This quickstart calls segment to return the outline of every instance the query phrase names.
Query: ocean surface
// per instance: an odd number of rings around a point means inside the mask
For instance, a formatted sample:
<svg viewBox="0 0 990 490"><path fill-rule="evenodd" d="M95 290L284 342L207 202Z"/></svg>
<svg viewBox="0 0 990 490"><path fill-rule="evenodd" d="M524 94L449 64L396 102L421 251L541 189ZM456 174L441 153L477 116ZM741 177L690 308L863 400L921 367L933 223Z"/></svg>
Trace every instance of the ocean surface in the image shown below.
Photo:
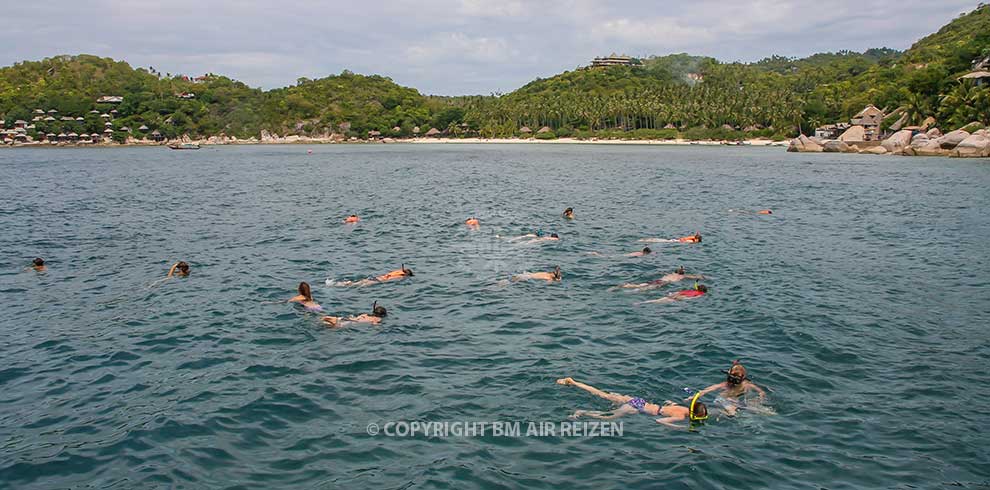
<svg viewBox="0 0 990 490"><path fill-rule="evenodd" d="M990 488L990 411L986 390L990 360L990 161L784 153L783 148L554 145L340 145L324 146L207 147L195 152L156 148L0 150L0 487L24 489L89 488L207 488L542 489L585 488L741 489ZM554 381L567 375L603 389L661 402L720 381L735 358L746 364L752 380L770 392L765 404L733 418L717 415L693 430L664 428L646 414L623 417L620 435L526 435L529 422L562 427L574 409L607 410L610 402ZM302 280L312 284L315 298L330 315L367 313L375 300L390 312L381 325L326 329L319 316L286 303ZM609 290L624 282L648 282L682 265L711 288L705 297L668 304L637 304L694 285L687 282L648 292ZM414 436L383 433L414 422L521 423L521 433ZM416 272L411 279L361 288L325 286L325 279L352 280L388 272L403 264ZM647 237L674 238L697 231L704 236L702 244L656 243L652 257L627 257ZM514 274L550 270L558 264L564 275L560 283L506 281ZM539 229L561 235L558 243L526 244L507 240ZM190 277L161 280L178 259L191 263ZM48 272L25 270L36 255L48 260ZM470 215L482 221L477 232L463 226ZM352 212L363 217L357 226L340 223ZM574 207L576 220L561 219L565 207Z"/></svg>

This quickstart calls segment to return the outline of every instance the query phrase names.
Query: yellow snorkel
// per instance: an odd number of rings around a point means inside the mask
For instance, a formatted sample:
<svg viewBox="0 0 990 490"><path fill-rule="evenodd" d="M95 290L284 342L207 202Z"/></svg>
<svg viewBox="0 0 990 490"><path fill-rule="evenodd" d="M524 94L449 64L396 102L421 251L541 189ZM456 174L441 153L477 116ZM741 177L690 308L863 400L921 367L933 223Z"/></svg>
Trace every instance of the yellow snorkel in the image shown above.
<svg viewBox="0 0 990 490"><path fill-rule="evenodd" d="M700 291L700 286L698 281L695 281L694 288L696 291Z"/></svg>
<svg viewBox="0 0 990 490"><path fill-rule="evenodd" d="M703 421L708 419L708 415L700 417L695 417L695 406L698 399L702 394L699 390L694 396L691 401L689 409L689 417L691 422L696 422Z"/></svg>

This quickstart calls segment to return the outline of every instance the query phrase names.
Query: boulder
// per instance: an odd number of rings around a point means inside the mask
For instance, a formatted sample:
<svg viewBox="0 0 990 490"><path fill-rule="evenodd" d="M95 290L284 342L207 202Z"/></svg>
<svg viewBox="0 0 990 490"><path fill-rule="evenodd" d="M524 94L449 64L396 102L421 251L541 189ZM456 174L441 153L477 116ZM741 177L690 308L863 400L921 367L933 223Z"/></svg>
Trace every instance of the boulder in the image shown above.
<svg viewBox="0 0 990 490"><path fill-rule="evenodd" d="M882 142L881 146L891 153L899 153L906 147L910 145L912 138L912 131L908 130L900 130L895 133Z"/></svg>
<svg viewBox="0 0 990 490"><path fill-rule="evenodd" d="M828 141L823 145L823 151L831 153L845 153L854 152L851 147L844 142L836 140Z"/></svg>
<svg viewBox="0 0 990 490"><path fill-rule="evenodd" d="M982 134L973 134L958 144L951 152L951 156L955 157L970 158L975 158L990 157L990 138Z"/></svg>
<svg viewBox="0 0 990 490"><path fill-rule="evenodd" d="M955 130L937 139L941 148L944 149L949 150L953 149L960 143L970 136L970 133L962 130Z"/></svg>
<svg viewBox="0 0 990 490"><path fill-rule="evenodd" d="M867 154L874 154L878 155L887 154L888 150L882 146L874 146L861 151L860 149L860 153Z"/></svg>
<svg viewBox="0 0 990 490"><path fill-rule="evenodd" d="M820 146L824 145L825 141L825 140L816 136L811 136L807 138L814 143L819 145Z"/></svg>
<svg viewBox="0 0 990 490"><path fill-rule="evenodd" d="M849 128L839 137L839 140L844 142L859 141L863 141L865 137L865 127L857 125Z"/></svg>
<svg viewBox="0 0 990 490"><path fill-rule="evenodd" d="M910 144L910 148L918 148L922 147L926 145L931 141L927 134L923 133L919 133L912 136Z"/></svg>
<svg viewBox="0 0 990 490"><path fill-rule="evenodd" d="M990 130L986 129L983 129L976 131L971 135L982 136L990 138Z"/></svg>
<svg viewBox="0 0 990 490"><path fill-rule="evenodd" d="M938 128L930 128L926 133L927 136L931 139L939 138L939 137L943 136L941 132Z"/></svg>
<svg viewBox="0 0 990 490"><path fill-rule="evenodd" d="M944 156L948 154L948 150L943 150L937 140L929 140L928 144L916 147L912 147L913 154L917 156Z"/></svg>
<svg viewBox="0 0 990 490"><path fill-rule="evenodd" d="M816 143L803 134L791 141L787 151L790 152L822 152L823 150L822 146Z"/></svg>
<svg viewBox="0 0 990 490"><path fill-rule="evenodd" d="M921 131L926 131L930 129L928 128L934 128L936 121L934 117L929 116L924 120L920 126Z"/></svg>

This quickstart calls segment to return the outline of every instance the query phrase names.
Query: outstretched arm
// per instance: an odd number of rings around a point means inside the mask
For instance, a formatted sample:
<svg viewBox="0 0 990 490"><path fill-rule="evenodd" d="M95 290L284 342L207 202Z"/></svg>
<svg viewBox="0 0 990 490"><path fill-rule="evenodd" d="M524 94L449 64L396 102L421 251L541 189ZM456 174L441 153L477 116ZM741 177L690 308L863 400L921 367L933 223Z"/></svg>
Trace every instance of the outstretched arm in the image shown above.
<svg viewBox="0 0 990 490"><path fill-rule="evenodd" d="M708 394L724 387L724 383L719 383L710 386L703 389L698 393L700 393L699 398L703 397ZM684 400L689 401L694 397L689 397Z"/></svg>
<svg viewBox="0 0 990 490"><path fill-rule="evenodd" d="M178 265L178 262L176 262L176 263L172 265L167 275L167 277L173 277L175 271Z"/></svg>
<svg viewBox="0 0 990 490"><path fill-rule="evenodd" d="M656 419L656 422L663 425L674 428L678 428L679 429L684 427L677 425L674 423L683 419L682 417L666 417L664 418Z"/></svg>

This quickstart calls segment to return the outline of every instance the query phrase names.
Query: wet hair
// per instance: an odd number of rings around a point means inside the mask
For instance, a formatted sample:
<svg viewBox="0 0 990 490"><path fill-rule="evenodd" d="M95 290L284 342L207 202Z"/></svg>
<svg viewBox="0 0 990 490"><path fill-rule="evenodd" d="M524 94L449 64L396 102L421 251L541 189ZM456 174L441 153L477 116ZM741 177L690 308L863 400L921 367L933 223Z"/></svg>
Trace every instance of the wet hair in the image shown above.
<svg viewBox="0 0 990 490"><path fill-rule="evenodd" d="M708 287L704 285L699 285L695 288L699 291L703 293L707 293L708 289Z"/></svg>
<svg viewBox="0 0 990 490"><path fill-rule="evenodd" d="M410 269L405 268L404 264L403 263L400 267L400 268L404 275L410 277L414 276L413 271Z"/></svg>
<svg viewBox="0 0 990 490"><path fill-rule="evenodd" d="M684 275L685 274L685 270L683 266L681 266L673 272L676 274Z"/></svg>
<svg viewBox="0 0 990 490"><path fill-rule="evenodd" d="M747 372L744 366L737 360L735 360L729 370L725 371L727 377L727 381L729 384L736 385L740 384L747 379Z"/></svg>
<svg viewBox="0 0 990 490"><path fill-rule="evenodd" d="M176 264L177 271L178 270L183 274L188 274L189 272L189 265L185 261L181 261Z"/></svg>
<svg viewBox="0 0 990 490"><path fill-rule="evenodd" d="M377 317L381 318L387 316L387 310L383 307L377 305L377 302L374 302L371 315Z"/></svg>
<svg viewBox="0 0 990 490"><path fill-rule="evenodd" d="M708 416L708 412L707 408L705 404L699 401L694 404L694 409L692 414L691 412L691 418L704 418Z"/></svg>
<svg viewBox="0 0 990 490"><path fill-rule="evenodd" d="M307 301L313 301L310 285L306 282L301 282L298 287L299 294L303 296Z"/></svg>
<svg viewBox="0 0 990 490"><path fill-rule="evenodd" d="M550 237L553 238L559 238L558 234L556 233L551 233Z"/></svg>
<svg viewBox="0 0 990 490"><path fill-rule="evenodd" d="M573 213L573 208L569 207L565 209L563 213L565 215Z"/></svg>
<svg viewBox="0 0 990 490"><path fill-rule="evenodd" d="M648 247L644 247L642 251L643 254L648 254L652 253L652 250Z"/></svg>
<svg viewBox="0 0 990 490"><path fill-rule="evenodd" d="M696 232L694 236L694 238L698 241L696 242L700 242L702 241L702 237L700 233Z"/></svg>
<svg viewBox="0 0 990 490"><path fill-rule="evenodd" d="M562 276L561 271L559 266L555 266L554 273L553 271L554 278L558 280L562 278Z"/></svg>
<svg viewBox="0 0 990 490"><path fill-rule="evenodd" d="M45 262L43 258L38 257L33 260L34 267L35 266L41 267L39 266L44 266Z"/></svg>

